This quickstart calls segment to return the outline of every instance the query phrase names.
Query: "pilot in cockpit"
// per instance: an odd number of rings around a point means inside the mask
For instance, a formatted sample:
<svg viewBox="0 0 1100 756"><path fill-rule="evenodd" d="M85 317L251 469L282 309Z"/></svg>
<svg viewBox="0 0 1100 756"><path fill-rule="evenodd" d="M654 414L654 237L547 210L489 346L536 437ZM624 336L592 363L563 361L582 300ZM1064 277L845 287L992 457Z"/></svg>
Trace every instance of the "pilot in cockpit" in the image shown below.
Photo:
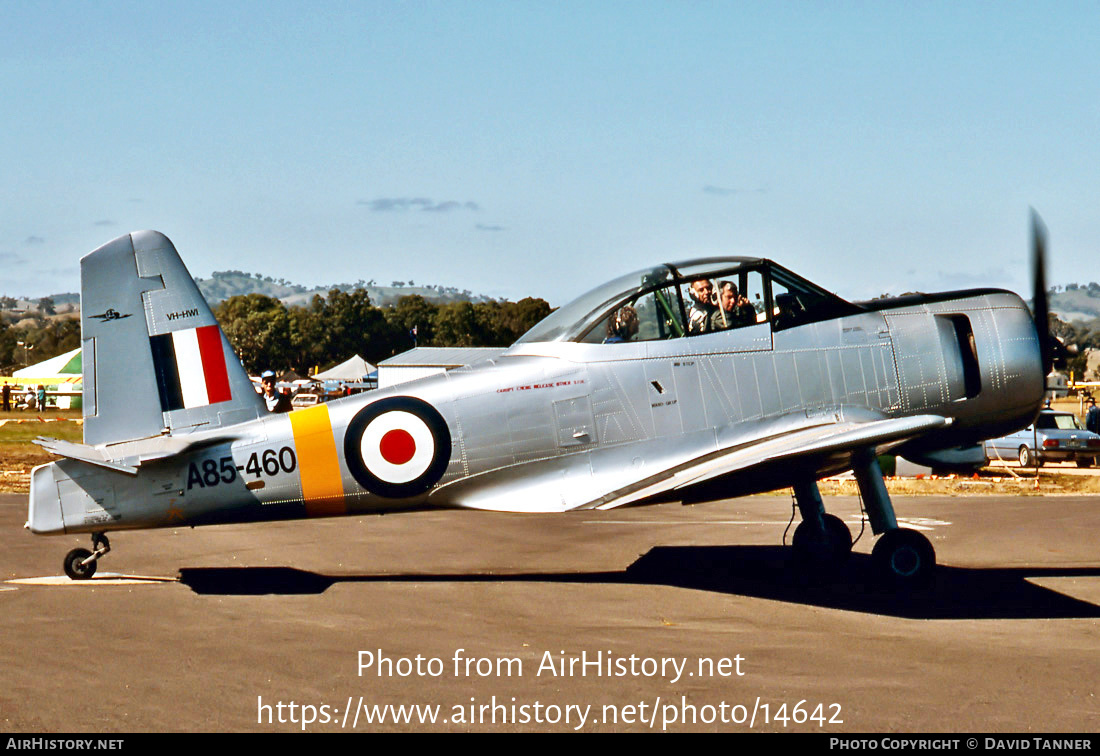
<svg viewBox="0 0 1100 756"><path fill-rule="evenodd" d="M688 314L688 334L700 334L709 332L711 328L711 317L718 309L711 280L706 279L698 279L690 284L688 291L691 300L691 304Z"/></svg>

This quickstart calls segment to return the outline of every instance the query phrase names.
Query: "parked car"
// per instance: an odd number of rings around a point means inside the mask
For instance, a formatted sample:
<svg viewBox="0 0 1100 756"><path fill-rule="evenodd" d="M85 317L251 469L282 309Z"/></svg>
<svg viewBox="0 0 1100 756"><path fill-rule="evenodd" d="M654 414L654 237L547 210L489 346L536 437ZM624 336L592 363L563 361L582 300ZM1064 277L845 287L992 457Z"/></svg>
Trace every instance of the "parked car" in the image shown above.
<svg viewBox="0 0 1100 756"><path fill-rule="evenodd" d="M291 403L292 407L296 409L305 407L314 406L323 401L319 395L311 393L298 393L292 398Z"/></svg>
<svg viewBox="0 0 1100 756"><path fill-rule="evenodd" d="M986 452L990 459L1016 459L1022 467L1057 461L1075 461L1078 467L1090 467L1100 455L1100 435L1087 431L1073 413L1048 410L1042 410L1034 425L1006 436L985 441Z"/></svg>

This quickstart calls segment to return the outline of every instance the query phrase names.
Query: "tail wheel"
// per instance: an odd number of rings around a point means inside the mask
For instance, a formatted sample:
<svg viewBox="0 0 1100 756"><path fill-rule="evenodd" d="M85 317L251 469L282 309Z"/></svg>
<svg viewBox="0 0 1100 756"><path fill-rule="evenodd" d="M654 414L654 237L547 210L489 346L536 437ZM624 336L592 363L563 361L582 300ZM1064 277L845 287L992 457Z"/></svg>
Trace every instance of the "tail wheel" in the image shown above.
<svg viewBox="0 0 1100 756"><path fill-rule="evenodd" d="M96 572L98 561L93 561L84 566L83 562L91 556L92 552L83 548L76 548L68 552L64 560L64 570L67 576L73 580L85 580L91 578Z"/></svg>
<svg viewBox="0 0 1100 756"><path fill-rule="evenodd" d="M875 545L872 551L872 559L877 571L895 586L905 588L914 588L926 585L932 578L936 564L936 560L934 548L925 536L915 530L907 529L895 529L886 532Z"/></svg>

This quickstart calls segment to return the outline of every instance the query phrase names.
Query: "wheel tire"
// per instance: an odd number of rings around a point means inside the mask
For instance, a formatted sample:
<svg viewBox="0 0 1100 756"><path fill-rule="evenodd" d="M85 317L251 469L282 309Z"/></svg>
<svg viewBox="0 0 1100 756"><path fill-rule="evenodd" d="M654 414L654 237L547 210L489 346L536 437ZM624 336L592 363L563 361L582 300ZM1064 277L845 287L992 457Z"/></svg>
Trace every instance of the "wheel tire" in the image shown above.
<svg viewBox="0 0 1100 756"><path fill-rule="evenodd" d="M792 538L792 549L796 560L803 566L816 569L835 569L845 562L851 553L852 541L850 530L839 517L826 513L823 517L826 537L823 543L812 526L804 521L798 525Z"/></svg>
<svg viewBox="0 0 1100 756"><path fill-rule="evenodd" d="M936 564L935 552L933 546L923 534L911 529L895 529L885 533L874 546L872 552L872 560L877 572L891 584L900 588L916 588L926 586L933 576Z"/></svg>
<svg viewBox="0 0 1100 756"><path fill-rule="evenodd" d="M1029 467L1034 466L1035 460L1031 452L1027 446L1021 446L1018 452L1018 460L1021 467Z"/></svg>
<svg viewBox="0 0 1100 756"><path fill-rule="evenodd" d="M851 552L853 544L852 535L847 525L837 516L830 514L825 514L823 519L830 546L843 559L847 559Z"/></svg>
<svg viewBox="0 0 1100 756"><path fill-rule="evenodd" d="M1092 466L1094 462L1094 458L1090 457L1080 457L1076 459L1076 463L1077 467L1082 468L1087 468Z"/></svg>
<svg viewBox="0 0 1100 756"><path fill-rule="evenodd" d="M77 548L70 551L66 556L64 562L64 570L67 576L73 580L85 580L90 578L95 574L98 562L96 561L84 566L80 563L92 555L92 552L83 548Z"/></svg>

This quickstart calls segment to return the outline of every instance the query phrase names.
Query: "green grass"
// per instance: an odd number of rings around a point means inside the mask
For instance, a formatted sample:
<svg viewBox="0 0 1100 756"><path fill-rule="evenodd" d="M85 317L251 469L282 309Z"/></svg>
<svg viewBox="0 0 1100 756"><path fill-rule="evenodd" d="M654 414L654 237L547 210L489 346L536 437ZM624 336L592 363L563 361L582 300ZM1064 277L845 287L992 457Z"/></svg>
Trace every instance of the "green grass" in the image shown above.
<svg viewBox="0 0 1100 756"><path fill-rule="evenodd" d="M40 417L44 420L57 419L78 420L82 418L82 411L78 409L59 410L59 409L50 408L44 411L34 410L23 410L25 411L14 410L6 412L0 411L0 420L10 419L11 420L35 420Z"/></svg>
<svg viewBox="0 0 1100 756"><path fill-rule="evenodd" d="M79 443L82 439L82 425L71 418L56 422L38 422L37 416L24 413L0 413L0 420L24 420L25 422L6 422L0 426L0 471L8 473L0 477L0 491L27 492L29 485L29 471L36 466L58 458L32 442L40 435ZM45 412L43 420L51 414Z"/></svg>
<svg viewBox="0 0 1100 756"><path fill-rule="evenodd" d="M29 443L39 436L45 436L78 442L82 442L82 425L71 421L53 422L39 422L35 421L21 423L9 422L0 426L0 449L12 446L19 446Z"/></svg>

